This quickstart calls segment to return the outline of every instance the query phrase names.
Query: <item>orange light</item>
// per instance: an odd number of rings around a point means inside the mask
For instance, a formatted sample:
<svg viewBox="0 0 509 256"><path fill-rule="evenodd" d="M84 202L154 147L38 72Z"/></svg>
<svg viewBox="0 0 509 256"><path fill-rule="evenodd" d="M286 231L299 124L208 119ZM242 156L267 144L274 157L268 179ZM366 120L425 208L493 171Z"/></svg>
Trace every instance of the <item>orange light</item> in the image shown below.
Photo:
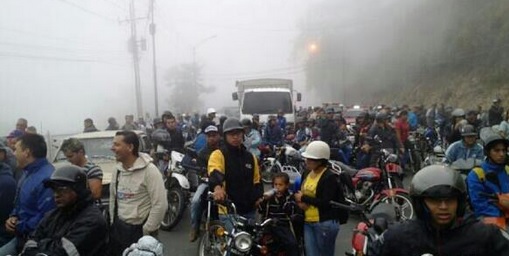
<svg viewBox="0 0 509 256"><path fill-rule="evenodd" d="M315 43L310 43L308 46L308 51L312 53L314 53L318 51L318 45Z"/></svg>
<svg viewBox="0 0 509 256"><path fill-rule="evenodd" d="M221 237L225 235L225 229L222 227L217 227L215 230L215 235L219 237Z"/></svg>
<svg viewBox="0 0 509 256"><path fill-rule="evenodd" d="M261 255L266 255L268 254L268 250L267 246L261 246L260 251Z"/></svg>

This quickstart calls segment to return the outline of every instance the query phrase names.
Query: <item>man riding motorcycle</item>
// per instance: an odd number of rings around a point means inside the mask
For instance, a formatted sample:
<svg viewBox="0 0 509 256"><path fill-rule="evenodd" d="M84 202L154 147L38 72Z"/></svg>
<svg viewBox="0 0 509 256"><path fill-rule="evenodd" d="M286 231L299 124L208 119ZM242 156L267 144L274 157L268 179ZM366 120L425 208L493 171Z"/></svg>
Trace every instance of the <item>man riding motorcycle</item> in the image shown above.
<svg viewBox="0 0 509 256"><path fill-rule="evenodd" d="M486 155L486 159L481 165L481 167L475 168L468 174L467 181L471 205L476 216L483 219L486 223L494 223L507 230L507 220L509 216L509 180L509 167L506 163L507 155L507 149L509 145L509 140L504 138L495 130L490 127L486 127L481 130L481 139L484 143L484 151Z"/></svg>
<svg viewBox="0 0 509 256"><path fill-rule="evenodd" d="M456 171L446 166L438 165L432 165L422 169L413 177L410 188L410 192L417 215L417 219L404 222L390 227L377 241L371 249L372 255L409 256L436 255L501 255L509 255L509 234L495 227L478 221L471 215L465 213L467 204L466 195L466 186L460 174Z"/></svg>
<svg viewBox="0 0 509 256"><path fill-rule="evenodd" d="M473 158L482 161L484 157L483 147L476 142L477 136L475 129L472 125L467 124L460 128L462 140L455 142L448 147L445 154L444 162L451 164L452 163L459 159L465 159Z"/></svg>

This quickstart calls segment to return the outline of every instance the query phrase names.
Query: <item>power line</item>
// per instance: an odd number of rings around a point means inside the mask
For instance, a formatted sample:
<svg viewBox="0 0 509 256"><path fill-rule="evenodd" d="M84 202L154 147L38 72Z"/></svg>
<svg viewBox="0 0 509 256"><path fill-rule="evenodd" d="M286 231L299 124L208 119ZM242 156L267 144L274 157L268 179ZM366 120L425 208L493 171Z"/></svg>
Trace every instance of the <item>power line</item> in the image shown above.
<svg viewBox="0 0 509 256"><path fill-rule="evenodd" d="M80 10L82 10L82 11L100 18L110 21L117 22L116 20L101 14L91 10L85 8L72 2L65 0L58 0Z"/></svg>
<svg viewBox="0 0 509 256"><path fill-rule="evenodd" d="M30 55L14 53L2 52L0 52L0 56L5 57L9 57L20 58L29 59L46 60L51 61L70 62L91 63L98 63L111 65L118 66L126 67L126 66L100 60L88 59L69 58L63 57L48 56L34 55Z"/></svg>

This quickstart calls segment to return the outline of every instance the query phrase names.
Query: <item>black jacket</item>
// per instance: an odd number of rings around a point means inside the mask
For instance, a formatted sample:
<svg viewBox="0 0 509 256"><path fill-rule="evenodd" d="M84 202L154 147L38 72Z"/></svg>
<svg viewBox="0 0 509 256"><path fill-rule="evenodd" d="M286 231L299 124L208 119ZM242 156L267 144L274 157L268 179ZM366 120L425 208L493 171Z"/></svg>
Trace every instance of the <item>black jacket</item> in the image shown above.
<svg viewBox="0 0 509 256"><path fill-rule="evenodd" d="M338 182L338 177L328 169L323 173L318 182L316 190L316 197L314 198L308 196L302 195L301 201L307 204L312 205L318 208L320 222L328 220L339 220L340 212L339 214L339 209L331 207L330 201L334 201L339 202L343 201L342 191ZM303 173L301 187L304 185L306 179L310 172L311 171L307 170Z"/></svg>
<svg viewBox="0 0 509 256"><path fill-rule="evenodd" d="M26 256L36 255L38 253L44 253L53 256L73 255L67 252L75 250L82 256L97 256L106 255L107 243L108 240L107 223L98 207L97 207L89 194L85 198L80 200L73 208L66 211L59 208L54 209L44 217L36 230L32 240L37 243L37 247L29 247L30 241L25 245L25 252L21 255Z"/></svg>
<svg viewBox="0 0 509 256"><path fill-rule="evenodd" d="M175 130L167 130L170 135L170 140L166 148L169 151L175 150L180 152L184 152L184 148L185 140L181 131L177 129Z"/></svg>
<svg viewBox="0 0 509 256"><path fill-rule="evenodd" d="M509 255L509 235L505 232L492 225L486 225L476 220L473 216L469 216L453 225L450 229L439 231L419 220L413 220L390 227L376 243L375 255L406 256L419 256L427 254L437 256L481 256L485 255L496 256Z"/></svg>
<svg viewBox="0 0 509 256"><path fill-rule="evenodd" d="M339 133L339 128L334 121L330 119L325 119L327 120L322 120L319 122L320 134L320 139L332 147L333 142L337 137L338 131Z"/></svg>
<svg viewBox="0 0 509 256"><path fill-rule="evenodd" d="M209 158L208 164L209 182L209 188L213 191L216 185L220 185L224 186L229 199L235 203L238 213L243 214L249 213L255 210L255 202L263 196L263 188L260 182L260 173L253 154L246 150L243 145L239 148L233 147L227 143L219 149L214 151Z"/></svg>

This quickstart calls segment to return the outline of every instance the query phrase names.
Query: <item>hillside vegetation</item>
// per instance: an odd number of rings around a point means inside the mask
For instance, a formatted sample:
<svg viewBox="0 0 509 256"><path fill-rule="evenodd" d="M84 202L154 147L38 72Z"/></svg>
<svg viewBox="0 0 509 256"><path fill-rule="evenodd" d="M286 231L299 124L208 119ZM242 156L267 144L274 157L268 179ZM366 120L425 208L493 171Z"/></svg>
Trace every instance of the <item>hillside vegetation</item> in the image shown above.
<svg viewBox="0 0 509 256"><path fill-rule="evenodd" d="M387 4L368 1L356 1L354 10L358 11L358 17L378 17L373 21L352 20L352 24L362 24L347 29L339 30L332 29L318 30L308 29L312 27L323 26L326 21L329 27L340 26L345 23L344 17L350 14L339 2L326 1L316 5L312 11L321 15L307 16L303 22L301 34L297 41L297 47L303 48L310 38L319 38L320 52L312 55L306 54L306 68L307 83L309 87L327 92L328 100L337 100L374 104L380 103L393 104L430 104L434 102L443 102L448 105L472 108L480 104L488 108L493 97L509 99L509 0L451 0L447 1L437 0L422 1L418 0L399 1L395 0Z"/></svg>

